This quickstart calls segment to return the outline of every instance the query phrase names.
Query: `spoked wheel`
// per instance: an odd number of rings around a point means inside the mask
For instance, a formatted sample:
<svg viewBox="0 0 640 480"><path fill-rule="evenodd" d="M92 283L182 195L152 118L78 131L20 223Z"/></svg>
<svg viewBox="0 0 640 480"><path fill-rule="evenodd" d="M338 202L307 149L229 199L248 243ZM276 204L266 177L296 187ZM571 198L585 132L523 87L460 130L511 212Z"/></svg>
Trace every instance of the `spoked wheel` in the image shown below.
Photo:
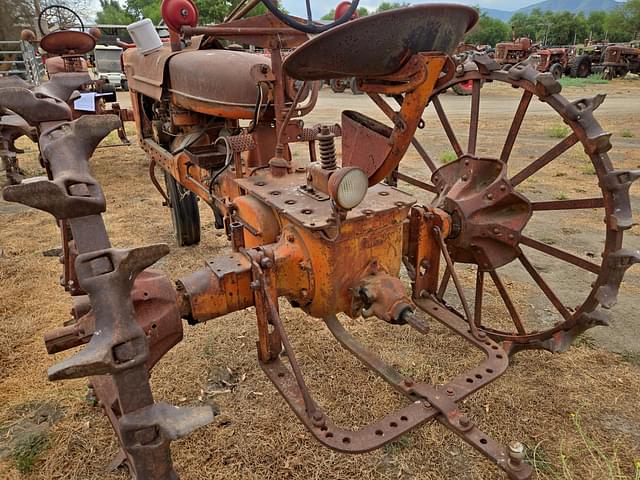
<svg viewBox="0 0 640 480"><path fill-rule="evenodd" d="M84 25L81 19L74 11L67 7L62 5L52 5L42 10L38 18L38 26L42 36L54 31L77 29L76 30L84 31Z"/></svg>
<svg viewBox="0 0 640 480"><path fill-rule="evenodd" d="M640 253L622 248L623 231L632 226L628 188L640 172L615 170L606 152L611 148L608 137L591 114L603 102L604 96L570 102L559 94L561 87L550 75L537 72L532 66L518 64L507 72L485 57L477 65L472 58L464 64L465 73L436 88L430 100L434 112L425 129L433 155L439 132L441 148L452 149L446 165L439 165L424 149L421 155L431 171L431 183L404 174L402 166L396 178L436 194L435 198L424 197L423 203L445 210L452 219L452 231L444 241L461 288L454 288L451 269L447 267L440 278L434 298L497 341L507 342L512 351L524 348L543 348L553 351L565 350L576 335L593 326L606 324L606 317L599 308L614 305L623 274L629 266L640 261ZM500 134L479 139L478 132L486 131L480 120L483 92L491 87L487 109L494 110L499 83L522 92L514 113L504 123L506 138ZM472 82L470 105L462 120L457 110L452 118L468 131L457 132L445 109L443 92L454 85ZM541 101L551 107L555 119L544 116L543 125L558 125L563 137L560 141L538 134L529 134L522 126L530 106L536 104L536 116ZM490 122L496 124L501 121L492 112Z"/></svg>
<svg viewBox="0 0 640 480"><path fill-rule="evenodd" d="M199 243L200 239L200 218L197 197L194 193L186 189L181 185L169 174L165 172L165 181L168 197L171 203L170 207L173 226L176 239L179 246L189 246Z"/></svg>

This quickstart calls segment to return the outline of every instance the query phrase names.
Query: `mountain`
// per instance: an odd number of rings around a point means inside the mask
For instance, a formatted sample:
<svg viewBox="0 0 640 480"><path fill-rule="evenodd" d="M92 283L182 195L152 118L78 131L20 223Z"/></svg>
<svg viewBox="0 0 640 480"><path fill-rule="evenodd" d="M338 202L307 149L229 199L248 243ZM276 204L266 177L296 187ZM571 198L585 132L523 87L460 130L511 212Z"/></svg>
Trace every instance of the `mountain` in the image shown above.
<svg viewBox="0 0 640 480"><path fill-rule="evenodd" d="M576 13L582 12L586 15L593 11L607 11L612 10L618 6L618 2L614 0L546 0L541 2L521 8L516 12L529 13L534 9L537 8L543 11L554 11L552 12L568 11Z"/></svg>
<svg viewBox="0 0 640 480"><path fill-rule="evenodd" d="M536 8L542 11L550 11L555 12L568 11L577 13L582 12L586 15L593 11L610 11L617 7L620 3L614 0L545 0L540 2L524 7L514 11L509 11L487 8L481 8L481 11L493 18L499 19L503 21L508 21L511 16L515 13L529 13Z"/></svg>
<svg viewBox="0 0 640 480"><path fill-rule="evenodd" d="M489 8L481 8L480 9L482 13L486 13L490 17L498 19L507 22L515 12Z"/></svg>

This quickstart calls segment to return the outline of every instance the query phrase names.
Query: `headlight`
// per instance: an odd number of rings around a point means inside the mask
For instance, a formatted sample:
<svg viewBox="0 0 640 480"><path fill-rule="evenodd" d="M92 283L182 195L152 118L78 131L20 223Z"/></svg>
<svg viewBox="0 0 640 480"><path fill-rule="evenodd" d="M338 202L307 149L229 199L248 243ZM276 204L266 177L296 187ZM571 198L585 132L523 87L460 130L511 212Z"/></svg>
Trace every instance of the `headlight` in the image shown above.
<svg viewBox="0 0 640 480"><path fill-rule="evenodd" d="M339 207L345 210L351 210L361 203L367 193L368 185L368 178L365 172L361 169L357 167L346 167L340 169L330 177L328 188L330 196Z"/></svg>

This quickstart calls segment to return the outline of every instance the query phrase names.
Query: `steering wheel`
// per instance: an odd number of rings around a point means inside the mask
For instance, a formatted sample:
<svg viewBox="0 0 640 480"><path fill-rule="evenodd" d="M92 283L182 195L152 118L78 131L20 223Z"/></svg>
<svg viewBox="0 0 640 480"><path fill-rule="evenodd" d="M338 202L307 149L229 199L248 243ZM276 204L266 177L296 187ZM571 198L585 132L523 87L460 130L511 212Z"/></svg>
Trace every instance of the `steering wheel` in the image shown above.
<svg viewBox="0 0 640 480"><path fill-rule="evenodd" d="M68 30L76 28L84 32L84 25L80 17L71 9L62 5L51 5L42 10L38 18L38 27L42 35L55 31L62 30Z"/></svg>
<svg viewBox="0 0 640 480"><path fill-rule="evenodd" d="M271 13L287 25L295 29L306 33L315 34L321 33L346 22L351 19L359 4L359 0L352 0L349 8L345 10L342 16L329 24L318 24L313 22L310 0L306 0L307 19L307 23L301 23L293 17L284 13L274 4L272 0L262 0L262 2Z"/></svg>

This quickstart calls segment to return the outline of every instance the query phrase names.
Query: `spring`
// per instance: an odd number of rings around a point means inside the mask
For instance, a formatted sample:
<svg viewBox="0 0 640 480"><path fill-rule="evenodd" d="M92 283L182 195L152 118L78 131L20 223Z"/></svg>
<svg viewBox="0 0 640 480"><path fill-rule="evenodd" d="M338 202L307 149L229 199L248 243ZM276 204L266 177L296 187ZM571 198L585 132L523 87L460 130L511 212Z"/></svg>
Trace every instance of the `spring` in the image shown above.
<svg viewBox="0 0 640 480"><path fill-rule="evenodd" d="M334 139L335 135L330 131L328 126L322 126L321 130L317 137L319 143L320 159L322 168L328 170L335 170L337 167L335 145Z"/></svg>

